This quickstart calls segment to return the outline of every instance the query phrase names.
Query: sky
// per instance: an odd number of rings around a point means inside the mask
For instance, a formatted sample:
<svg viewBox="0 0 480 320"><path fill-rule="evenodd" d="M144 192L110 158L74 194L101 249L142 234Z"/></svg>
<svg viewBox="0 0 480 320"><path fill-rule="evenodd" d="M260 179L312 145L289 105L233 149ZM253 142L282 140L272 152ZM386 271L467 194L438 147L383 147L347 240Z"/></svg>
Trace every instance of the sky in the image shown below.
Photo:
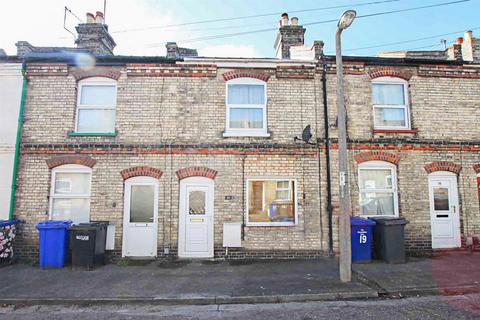
<svg viewBox="0 0 480 320"><path fill-rule="evenodd" d="M180 46L196 48L201 56L260 57L274 57L275 53L273 46L280 13L304 10L310 11L290 13L290 17L297 16L301 25L327 20L336 20L345 9L355 9L358 16L381 12L455 1L451 0L401 0L361 6L357 4L382 0L200 0L106 0L106 22L117 46L113 52L117 55L137 55L152 56L165 55L165 42L176 41ZM451 44L467 30L473 30L474 37L480 37L480 0L470 1L432 8L356 19L350 28L344 31L342 38L344 55L374 56L378 51L401 50L434 50L443 48L440 40L445 39ZM74 36L64 29L64 7L68 7L77 17L67 13L66 28L74 32L79 19L85 21L85 12L103 11L104 0L3 0L0 5L0 12L5 13L0 20L0 45L10 56L16 53L15 42L25 40L36 46L74 46ZM305 43L309 44L316 40L324 40L326 54L334 54L336 22L306 25ZM264 29L273 29L262 32L196 41L194 39ZM430 39L393 45L386 44L422 38L436 36ZM231 19L227 21L200 23L195 22L217 19ZM344 4L345 8L320 9ZM256 18L237 18L252 15L264 15ZM444 36L439 35L453 32L457 33ZM361 49L371 46L380 46L375 48Z"/></svg>

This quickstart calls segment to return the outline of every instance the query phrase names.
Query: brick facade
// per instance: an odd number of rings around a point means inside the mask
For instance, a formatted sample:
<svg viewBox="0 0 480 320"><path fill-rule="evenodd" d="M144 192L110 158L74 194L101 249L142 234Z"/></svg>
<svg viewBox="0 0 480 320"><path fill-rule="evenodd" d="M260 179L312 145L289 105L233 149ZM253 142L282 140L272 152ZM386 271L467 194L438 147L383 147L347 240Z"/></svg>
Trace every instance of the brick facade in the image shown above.
<svg viewBox="0 0 480 320"><path fill-rule="evenodd" d="M123 195L124 178L145 175L159 178L159 202L158 241L159 255L166 247L174 255L177 249L178 237L179 184L181 179L192 176L204 176L215 180L214 235L216 256L223 256L222 239L224 222L245 222L245 208L246 178L291 178L297 181L298 222L293 226L244 226L242 248L233 250L232 255L240 257L313 257L328 251L328 223L326 193L326 173L321 74L322 65L310 64L274 67L270 65L254 69L222 67L200 60L196 63L131 63L103 68L101 73L119 75L117 82L116 137L73 137L66 134L75 128L77 70L65 64L30 64L27 69L28 83L15 216L26 221L19 235L19 252L34 254L38 239L34 224L47 218L51 168L66 163L84 164L92 168L91 201L91 220L108 220L116 226L115 256L122 249ZM457 172L461 212L461 235L480 233L480 214L476 177L480 162L480 126L474 125L479 119L480 86L476 78L480 70L473 66L418 64L385 66L387 59L380 64L352 60L345 62L345 90L348 115L349 159L349 175L352 215L359 215L358 165L367 161L385 161L396 165L400 216L407 218L406 237L409 250L431 250L431 235L428 190L428 173L439 170ZM268 137L224 137L225 123L225 81L238 77L252 77L266 81ZM405 132L375 132L373 125L371 78L385 75L409 80L409 101L412 129ZM329 58L327 72L327 97L331 139L334 249L338 248L338 169L336 115L336 83L333 60ZM306 125L311 125L315 147L296 140Z"/></svg>

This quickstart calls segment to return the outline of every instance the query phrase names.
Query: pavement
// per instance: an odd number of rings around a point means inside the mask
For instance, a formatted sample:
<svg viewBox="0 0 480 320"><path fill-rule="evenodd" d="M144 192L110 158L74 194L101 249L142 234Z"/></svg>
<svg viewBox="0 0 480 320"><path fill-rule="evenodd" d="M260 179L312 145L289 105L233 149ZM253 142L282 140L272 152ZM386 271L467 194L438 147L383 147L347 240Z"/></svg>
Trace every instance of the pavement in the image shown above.
<svg viewBox="0 0 480 320"><path fill-rule="evenodd" d="M459 294L476 293L480 292L480 252L471 253L464 251L451 251L449 252L440 252L431 258L417 258L409 257L407 263L403 264L388 264L377 260L367 264L353 264L353 270L359 280L373 288L377 288L379 295L388 297L426 295L452 295Z"/></svg>
<svg viewBox="0 0 480 320"><path fill-rule="evenodd" d="M0 271L3 280L0 304L27 305L63 304L70 305L118 304L127 303L145 303L159 305L211 305L324 301L340 301L428 295L454 295L480 292L480 253L450 252L431 258L410 258L406 264L390 264L379 262L353 265L354 279L349 283L339 282L337 258L325 257L314 260L204 261L162 261L110 264L88 271L69 268L42 270L35 266L20 264L3 267Z"/></svg>

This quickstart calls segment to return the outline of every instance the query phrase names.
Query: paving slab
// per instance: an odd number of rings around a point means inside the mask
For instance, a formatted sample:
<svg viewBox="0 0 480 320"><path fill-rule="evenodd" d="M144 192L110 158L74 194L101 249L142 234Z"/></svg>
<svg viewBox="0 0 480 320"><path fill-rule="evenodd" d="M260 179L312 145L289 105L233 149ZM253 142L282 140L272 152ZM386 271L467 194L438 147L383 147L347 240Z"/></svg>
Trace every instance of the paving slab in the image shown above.
<svg viewBox="0 0 480 320"><path fill-rule="evenodd" d="M3 281L0 303L30 302L35 303L96 303L113 303L117 301L144 302L162 304L211 304L246 303L351 299L377 297L377 291L360 282L343 283L339 281L338 268L338 259L325 257L314 260L289 260L228 262L229 261L197 261L153 262L139 266L124 266L113 264L106 265L90 271L76 270L69 268L44 270L24 264L17 264L0 269Z"/></svg>
<svg viewBox="0 0 480 320"><path fill-rule="evenodd" d="M377 287L381 293L393 295L399 294L404 295L431 294L462 294L476 292L480 292L480 252L471 253L464 251L453 251L449 252L442 252L431 258L409 258L406 264L389 264L379 261L373 261L372 263L358 264L353 264L353 272L362 278L373 287Z"/></svg>

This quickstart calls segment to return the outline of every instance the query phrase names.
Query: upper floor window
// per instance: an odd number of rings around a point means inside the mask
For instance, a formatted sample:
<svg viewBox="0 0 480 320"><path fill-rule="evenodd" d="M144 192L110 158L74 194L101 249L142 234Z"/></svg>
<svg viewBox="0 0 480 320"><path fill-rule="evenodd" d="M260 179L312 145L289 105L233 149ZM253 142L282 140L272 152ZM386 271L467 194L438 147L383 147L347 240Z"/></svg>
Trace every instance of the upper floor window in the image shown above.
<svg viewBox="0 0 480 320"><path fill-rule="evenodd" d="M101 78L97 77L83 80L79 82L78 87L77 111L75 132L80 133L115 133L115 123L117 87L116 81L108 78Z"/></svg>
<svg viewBox="0 0 480 320"><path fill-rule="evenodd" d="M266 104L266 83L260 80L251 78L239 78L228 81L226 85L226 128L224 136L268 136L267 129Z"/></svg>
<svg viewBox="0 0 480 320"><path fill-rule="evenodd" d="M410 129L408 101L408 83L402 79L390 77L380 77L382 78L377 78L372 81L372 97L374 109L374 125L375 129Z"/></svg>
<svg viewBox="0 0 480 320"><path fill-rule="evenodd" d="M91 168L79 165L64 165L52 169L52 178L51 182L49 218L52 220L71 220L75 223L82 223L90 221L90 200Z"/></svg>
<svg viewBox="0 0 480 320"><path fill-rule="evenodd" d="M382 161L369 161L359 164L359 170L358 179L360 198L360 211L362 215L369 216L398 216L398 198L396 180L396 165Z"/></svg>

